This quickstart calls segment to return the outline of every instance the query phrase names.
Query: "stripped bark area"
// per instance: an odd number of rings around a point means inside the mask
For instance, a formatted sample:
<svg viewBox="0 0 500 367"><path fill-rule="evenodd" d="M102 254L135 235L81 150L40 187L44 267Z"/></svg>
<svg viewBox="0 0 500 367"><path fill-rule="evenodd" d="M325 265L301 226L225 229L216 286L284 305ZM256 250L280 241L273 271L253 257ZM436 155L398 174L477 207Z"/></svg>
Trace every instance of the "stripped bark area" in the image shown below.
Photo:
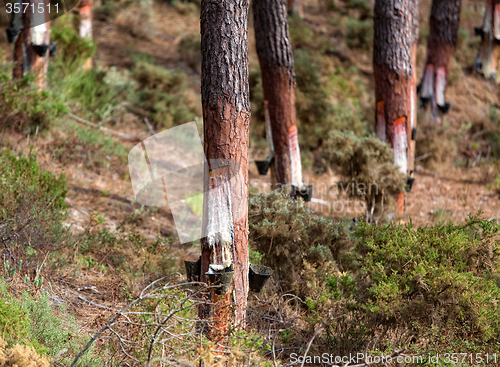
<svg viewBox="0 0 500 367"><path fill-rule="evenodd" d="M499 54L500 34L500 0L487 0L486 5L486 10L484 15L482 27L475 29L477 35L481 36L481 42L477 57L473 66L476 71L481 74L487 79L492 79L497 81L497 67Z"/></svg>
<svg viewBox="0 0 500 367"><path fill-rule="evenodd" d="M248 157L250 110L248 77L247 30L249 3L245 0L202 0L201 11L202 83L201 87L204 128L204 151L211 171L222 167L225 161L231 166L237 164L241 179L231 181L231 201L233 205L244 205L248 202ZM248 291L248 216L245 209L245 215L232 223L234 231L233 256L235 309L228 307L234 302L230 294L216 296L212 293L211 302L218 304L200 309L200 317L222 317L221 323L209 334L213 337L227 330L233 317L235 326L244 326ZM209 269L212 253L206 237L202 239L202 281L207 281L206 273ZM207 195L205 195L204 206L204 227L208 224L210 211ZM209 179L206 171L205 193L208 189ZM212 167L215 158L221 167Z"/></svg>
<svg viewBox="0 0 500 367"><path fill-rule="evenodd" d="M81 0L78 5L79 19L79 35L84 38L92 39L92 27L93 9L92 11L93 4L93 0ZM83 70L89 70L92 66L92 59L90 58L83 64Z"/></svg>
<svg viewBox="0 0 500 367"><path fill-rule="evenodd" d="M373 55L376 101L377 105L376 112L376 129L378 137L383 140L384 124L386 141L390 144L394 151L394 164L404 173L409 174L408 130L411 130L412 112L412 90L413 64L415 40L415 27L418 17L417 1L411 0L376 0L374 11L374 48ZM398 210L402 206L400 202L402 196L398 194Z"/></svg>
<svg viewBox="0 0 500 367"><path fill-rule="evenodd" d="M287 18L287 6L284 0L255 0L253 3L254 23L256 46L260 64L264 95L267 104L275 152L274 167L272 176L274 188L278 188L285 184L291 184L300 188L302 184L302 174L296 122L295 99L295 85L294 62Z"/></svg>
<svg viewBox="0 0 500 367"><path fill-rule="evenodd" d="M14 46L14 59L15 63L13 73L13 78L21 78L28 72L32 73L35 77L35 85L40 89L44 89L46 82L46 76L48 71L49 51L39 56L33 47L42 46L48 46L50 43L50 14L47 12L33 12L28 11L16 14L11 27L16 28L21 24L23 29L20 31ZM49 0L31 0L27 3L33 5L34 9L39 9L39 6L46 10ZM39 25L33 27L34 23Z"/></svg>
<svg viewBox="0 0 500 367"><path fill-rule="evenodd" d="M49 60L49 53L48 50L41 56L34 52L33 55L33 61L32 72L35 77L35 85L41 90L46 89ZM32 29L32 43L36 45L50 45L50 15L47 11L42 14L35 14L39 17L44 17L40 21L36 21L37 26ZM44 9L47 9L50 4L50 0L32 0L38 10L38 4L43 4Z"/></svg>
<svg viewBox="0 0 500 367"><path fill-rule="evenodd" d="M441 119L440 113L445 113L449 110L449 105L445 100L445 94L449 73L453 53L456 47L460 16L461 0L433 0L430 18L430 33L428 38L427 55L423 76L420 97L424 106L430 105L431 111L436 123L440 125Z"/></svg>

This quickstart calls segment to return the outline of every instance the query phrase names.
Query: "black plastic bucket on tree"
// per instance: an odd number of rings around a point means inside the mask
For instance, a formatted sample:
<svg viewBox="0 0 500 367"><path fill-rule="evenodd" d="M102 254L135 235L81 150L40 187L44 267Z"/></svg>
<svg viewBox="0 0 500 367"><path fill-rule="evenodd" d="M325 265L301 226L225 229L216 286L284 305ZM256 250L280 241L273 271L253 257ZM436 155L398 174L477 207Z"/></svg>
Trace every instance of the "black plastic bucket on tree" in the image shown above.
<svg viewBox="0 0 500 367"><path fill-rule="evenodd" d="M268 158L264 161L255 161L258 171L260 175L266 175L271 164L273 160L273 158L266 157Z"/></svg>
<svg viewBox="0 0 500 367"><path fill-rule="evenodd" d="M292 184L292 197L295 198L299 196L306 202L307 202L311 201L313 193L313 185L307 185L300 189Z"/></svg>
<svg viewBox="0 0 500 367"><path fill-rule="evenodd" d="M254 292L261 292L263 288L271 276L273 272L271 268L261 265L250 265L249 270L249 288Z"/></svg>
<svg viewBox="0 0 500 367"><path fill-rule="evenodd" d="M200 281L201 269L201 256L196 262L188 261L184 261L185 265L186 272L187 278L189 282L198 282Z"/></svg>
<svg viewBox="0 0 500 367"><path fill-rule="evenodd" d="M205 273L208 277L210 287L211 286L215 286L215 294L220 295L227 294L229 291L231 282L233 278L234 274L234 270L228 269L223 272L213 272L210 268L210 272Z"/></svg>

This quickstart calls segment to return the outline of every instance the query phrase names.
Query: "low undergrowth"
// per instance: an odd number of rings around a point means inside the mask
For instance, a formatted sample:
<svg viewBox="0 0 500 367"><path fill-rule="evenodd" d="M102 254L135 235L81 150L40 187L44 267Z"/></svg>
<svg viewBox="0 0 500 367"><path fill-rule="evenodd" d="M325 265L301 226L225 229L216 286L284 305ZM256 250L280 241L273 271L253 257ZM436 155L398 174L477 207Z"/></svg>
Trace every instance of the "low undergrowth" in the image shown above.
<svg viewBox="0 0 500 367"><path fill-rule="evenodd" d="M339 225L323 218L319 220L305 208L299 209L300 204L280 194L272 193L266 197L262 196L252 199L250 209L259 209L259 214L251 216L250 245L262 254L261 262L274 268L277 285L291 290L302 301L295 304L303 310L300 319L305 322L286 326L293 338L281 338L280 348L305 345L320 324L320 330L310 351L310 355L320 355L327 352L342 356L371 349L374 355L385 354L404 348L407 354L423 353L421 366L429 360L426 351L434 350L440 353L494 353L498 348L497 340L500 336L500 316L497 304L500 299L500 226L479 217L480 213L473 215L463 224L437 223L432 226L414 228L413 224L399 225L391 223L381 226L361 222L353 229L350 252L338 251L338 244L349 237L340 237ZM313 228L303 231L302 223L317 223L329 224L319 230L326 238L314 234ZM292 221L286 218L289 212L298 212ZM327 229L333 225L339 231L333 234ZM293 274L289 269L298 269ZM289 287L291 281L296 287Z"/></svg>
<svg viewBox="0 0 500 367"><path fill-rule="evenodd" d="M29 133L34 133L49 128L53 120L67 112L67 108L58 100L53 98L50 92L44 91L40 92L33 84L34 78L31 74L18 81L14 81L6 74L0 74L0 130L10 129L24 134Z"/></svg>
<svg viewBox="0 0 500 367"><path fill-rule="evenodd" d="M339 167L344 179L341 186L347 188L346 193L351 196L359 198L363 200L367 209L366 216L368 220L379 221L392 205L394 195L405 190L405 176L393 164L393 152L389 145L373 137L357 137L353 132L345 132L331 131L324 145L322 155L324 167Z"/></svg>

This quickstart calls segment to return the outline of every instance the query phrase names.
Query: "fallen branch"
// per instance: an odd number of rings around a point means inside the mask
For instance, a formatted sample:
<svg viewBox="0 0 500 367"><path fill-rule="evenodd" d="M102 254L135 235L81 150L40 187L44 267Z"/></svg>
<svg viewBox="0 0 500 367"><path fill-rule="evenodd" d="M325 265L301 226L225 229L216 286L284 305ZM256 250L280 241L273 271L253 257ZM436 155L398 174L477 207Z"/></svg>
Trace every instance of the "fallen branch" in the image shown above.
<svg viewBox="0 0 500 367"><path fill-rule="evenodd" d="M415 158L415 162L417 162L423 160L432 156L433 155L432 152L430 152Z"/></svg>
<svg viewBox="0 0 500 367"><path fill-rule="evenodd" d="M133 134L129 135L114 131L110 129L88 121L75 115L69 112L68 116L74 120L83 124L90 127L98 129L109 134L114 135L120 138L120 140L128 140L147 134L147 132L142 132L135 134Z"/></svg>

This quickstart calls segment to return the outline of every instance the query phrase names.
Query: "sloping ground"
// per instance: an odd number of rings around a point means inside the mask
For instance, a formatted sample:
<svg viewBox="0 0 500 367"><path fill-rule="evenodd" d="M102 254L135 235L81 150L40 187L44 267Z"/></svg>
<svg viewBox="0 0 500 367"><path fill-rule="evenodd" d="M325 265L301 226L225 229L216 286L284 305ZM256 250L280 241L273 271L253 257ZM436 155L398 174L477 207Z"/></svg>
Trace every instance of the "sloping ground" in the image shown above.
<svg viewBox="0 0 500 367"><path fill-rule="evenodd" d="M416 180L412 190L407 196L407 210L402 218L395 218L406 222L411 220L418 226L450 219L461 222L470 214L482 210L486 218L497 219L500 214L498 187L494 180L499 175L498 168L493 162L494 155L480 131L498 128L491 120L492 106L500 105L498 86L482 79L470 71L475 52L465 40L457 52L453 74L446 96L452 107L445 120L445 130L439 137L443 143L438 153L445 158L430 168L424 158L417 165ZM57 173L64 170L69 182L67 201L69 208L68 222L76 233L81 233L89 224L92 212L98 212L107 221L102 225L113 231L123 221L130 220L144 237L152 239L159 235L173 238L174 245L171 253L176 257L177 269L183 269L181 260L198 258L198 244L181 246L178 242L172 217L168 207L155 210L143 208L135 202L125 159L110 158L98 171L78 160L61 161L55 157L54 148L63 145L56 133L51 132L32 137L10 132L2 135L1 144L17 151L28 151L31 144L37 153L41 167ZM115 20L96 20L94 27L95 39L98 45L95 61L99 66L126 69L134 66L133 57L143 53L154 58L158 64L170 69L179 68L197 80L190 93L199 96L199 59L189 51L179 52L180 44L190 37L195 40L199 37L199 17L196 11L180 9L165 3L153 7L154 27L147 37L135 37L128 31L133 25L123 15ZM96 330L109 313L84 302L80 297L117 309L125 304L124 295L138 289L123 290L124 277L114 269L99 271L91 266L72 273L47 274L53 282L54 298L68 305L76 313L84 331ZM356 76L343 75L346 81L361 80L368 94L359 97L367 107L373 100L373 86L370 47L351 49L346 44L346 27L343 18L334 11L326 11L321 1L307 1L305 7L305 24L330 43L324 64L330 71L340 67L346 70L355 66L358 71ZM341 179L334 169L329 173L317 175L312 167L303 173L307 184L314 184L317 189L314 196L316 201L308 205L322 214L337 217L345 215L353 218L361 213L362 203L350 202L342 192L342 187L329 191ZM473 28L481 23L481 6L472 1L463 1L462 27L472 38ZM135 134L148 129L141 123L144 116L140 112L132 111L136 116L130 124L119 123L109 128L125 134ZM269 183L269 177L259 176L255 165L250 165L250 180L256 188ZM254 44L253 31L250 26L249 32L251 69L258 65ZM422 1L421 23L426 30L430 1ZM7 61L11 60L11 49L1 33L0 46ZM418 72L420 76L425 56L425 37L421 37ZM252 148L251 160L265 157L265 153L259 145ZM128 149L139 142L142 137L120 142ZM370 123L374 119L368 107L363 118ZM62 125L79 124L68 117L63 117ZM252 124L257 127L261 122L254 118ZM424 126L425 119L420 119L420 126ZM69 144L79 144L77 139ZM325 71L324 80L329 77Z"/></svg>

